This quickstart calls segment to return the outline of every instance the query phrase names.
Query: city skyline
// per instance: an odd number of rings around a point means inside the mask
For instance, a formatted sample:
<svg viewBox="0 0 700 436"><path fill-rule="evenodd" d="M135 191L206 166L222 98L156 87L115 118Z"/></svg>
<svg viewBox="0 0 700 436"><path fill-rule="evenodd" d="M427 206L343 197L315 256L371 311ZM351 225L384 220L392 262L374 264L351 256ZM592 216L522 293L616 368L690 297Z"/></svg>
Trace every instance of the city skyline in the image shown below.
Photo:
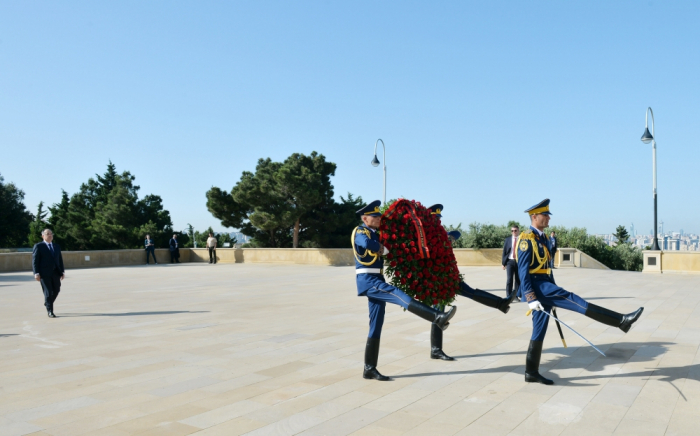
<svg viewBox="0 0 700 436"><path fill-rule="evenodd" d="M659 3L501 4L357 2L350 4L286 3L170 3L167 9L156 3L126 2L119 3L41 2L0 4L0 119L1 175L24 191L26 208L34 213L39 202L58 203L62 189L73 195L87 179L103 173L108 161L136 176L141 195L159 194L178 231L190 223L197 229L227 230L206 209L205 192L213 185L229 191L244 171L253 171L259 157L282 161L291 154L317 151L339 166L332 180L337 198L350 192L366 201L382 198L382 170L371 166L375 141L381 137L387 148L387 199L401 197L445 205L444 224L526 222L525 209L547 197L552 200L552 226L584 227L592 234L612 233L619 224L634 222L639 230L653 228L651 146L641 143L645 109L654 108L658 146L658 210L667 227L700 233L695 217L700 216L700 204L687 201L687 187L700 184L695 165L700 159L700 148L694 146L700 110L700 90L695 83L700 71L694 41L700 40L700 30L694 20L700 11L697 2ZM645 24L653 16L653 32Z"/></svg>

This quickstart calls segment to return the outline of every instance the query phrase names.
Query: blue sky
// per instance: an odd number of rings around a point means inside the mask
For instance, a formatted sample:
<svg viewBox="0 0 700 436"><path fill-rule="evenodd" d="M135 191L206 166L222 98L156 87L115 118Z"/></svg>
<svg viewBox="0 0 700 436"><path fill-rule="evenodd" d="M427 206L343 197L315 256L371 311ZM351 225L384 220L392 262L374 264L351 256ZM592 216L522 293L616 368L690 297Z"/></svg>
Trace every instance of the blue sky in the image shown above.
<svg viewBox="0 0 700 436"><path fill-rule="evenodd" d="M700 130L700 55L699 2L408 2L257 1L253 2L0 2L0 174L26 191L26 204L33 212L39 201L58 202L62 188L72 195L87 178L104 171L108 160L134 174L142 192L161 195L177 230L191 222L196 228L224 229L206 210L205 193L212 185L228 190L264 156L281 161L292 153L317 151L339 166L333 181L337 196L351 192L369 201L382 196L382 171L370 165L375 139L382 138L387 145L388 198L402 196L445 206L443 223L526 221L524 209L547 197L552 200L553 225L583 226L593 233L611 233L619 223L645 233L652 229L652 146L641 143L646 106L653 107L657 123L659 217L668 229L700 232L700 208L693 188L700 186L698 134Z"/></svg>

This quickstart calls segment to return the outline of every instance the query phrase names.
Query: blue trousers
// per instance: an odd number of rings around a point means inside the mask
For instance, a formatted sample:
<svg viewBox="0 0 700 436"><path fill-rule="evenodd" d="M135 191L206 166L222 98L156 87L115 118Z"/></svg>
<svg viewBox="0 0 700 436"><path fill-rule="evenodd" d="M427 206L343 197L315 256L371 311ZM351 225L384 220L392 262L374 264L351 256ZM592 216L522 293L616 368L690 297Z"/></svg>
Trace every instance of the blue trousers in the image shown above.
<svg viewBox="0 0 700 436"><path fill-rule="evenodd" d="M386 302L398 305L406 309L412 300L412 298L399 289L379 279L371 282L372 287L360 294L368 297L369 319L369 329L368 338L380 338L384 320Z"/></svg>
<svg viewBox="0 0 700 436"><path fill-rule="evenodd" d="M154 248L152 247L150 247L146 249L146 257L147 265L149 262L149 255L153 257L154 262L158 263L157 262L155 255Z"/></svg>
<svg viewBox="0 0 700 436"><path fill-rule="evenodd" d="M588 304L584 299L573 293L565 290L549 280L537 279L533 277L532 285L539 302L541 303L547 313L551 313L551 309L554 307L565 309L583 314L585 314ZM533 311L533 330L531 340L536 341L543 341L546 334L548 323L550 317L539 311Z"/></svg>

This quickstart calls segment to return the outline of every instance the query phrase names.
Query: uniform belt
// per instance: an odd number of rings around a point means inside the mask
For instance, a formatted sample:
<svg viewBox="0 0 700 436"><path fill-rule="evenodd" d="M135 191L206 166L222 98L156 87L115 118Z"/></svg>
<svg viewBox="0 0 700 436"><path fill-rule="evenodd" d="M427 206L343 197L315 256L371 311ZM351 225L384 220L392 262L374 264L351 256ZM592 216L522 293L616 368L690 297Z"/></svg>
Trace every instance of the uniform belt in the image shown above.
<svg viewBox="0 0 700 436"><path fill-rule="evenodd" d="M550 274L551 270L549 268L547 269L542 269L534 271L531 270L530 273L533 274Z"/></svg>
<svg viewBox="0 0 700 436"><path fill-rule="evenodd" d="M378 268L359 268L357 269L356 270L356 275L363 274L382 274L382 269Z"/></svg>

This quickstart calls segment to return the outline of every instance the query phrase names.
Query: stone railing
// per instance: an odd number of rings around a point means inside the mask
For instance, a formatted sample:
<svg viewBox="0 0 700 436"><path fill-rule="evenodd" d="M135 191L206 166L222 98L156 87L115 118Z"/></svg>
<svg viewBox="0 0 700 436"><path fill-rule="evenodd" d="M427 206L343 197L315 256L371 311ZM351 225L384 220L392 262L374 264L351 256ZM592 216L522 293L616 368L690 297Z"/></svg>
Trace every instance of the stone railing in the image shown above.
<svg viewBox="0 0 700 436"><path fill-rule="evenodd" d="M222 263L252 263L301 264L347 266L354 265L352 249L327 249L253 248L238 249L232 248L217 248L217 260ZM129 250L114 250L63 252L65 269L138 265L145 264L146 255L143 249L133 249ZM501 266L501 248L496 249L454 249L455 256L459 266ZM562 248L557 253L555 264L559 267L573 267L607 269L604 265L587 255L575 249ZM31 253L24 252L0 253L0 272L31 271ZM208 251L204 248L181 248L180 253L180 261L184 263L191 262L209 262ZM169 249L156 249L156 257L159 263L170 263Z"/></svg>
<svg viewBox="0 0 700 436"><path fill-rule="evenodd" d="M672 251L657 251L645 250L643 253L643 273L700 273L700 252Z"/></svg>

